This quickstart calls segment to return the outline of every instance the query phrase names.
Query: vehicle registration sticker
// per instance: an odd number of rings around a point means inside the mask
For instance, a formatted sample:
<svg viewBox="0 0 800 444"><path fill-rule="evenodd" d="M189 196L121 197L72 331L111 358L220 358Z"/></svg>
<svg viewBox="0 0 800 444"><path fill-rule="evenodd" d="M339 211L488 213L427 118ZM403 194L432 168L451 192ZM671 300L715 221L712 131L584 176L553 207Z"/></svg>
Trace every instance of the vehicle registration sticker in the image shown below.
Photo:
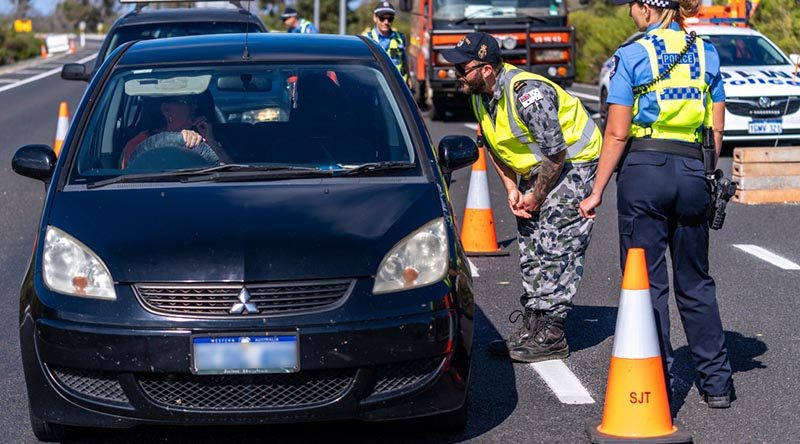
<svg viewBox="0 0 800 444"><path fill-rule="evenodd" d="M216 335L212 336L195 335L191 338L192 344L192 372L196 374L248 374L271 373L289 373L299 371L299 343L297 334L293 333L281 334Z"/></svg>
<svg viewBox="0 0 800 444"><path fill-rule="evenodd" d="M782 133L782 120L754 120L749 122L748 129L748 134L778 134Z"/></svg>

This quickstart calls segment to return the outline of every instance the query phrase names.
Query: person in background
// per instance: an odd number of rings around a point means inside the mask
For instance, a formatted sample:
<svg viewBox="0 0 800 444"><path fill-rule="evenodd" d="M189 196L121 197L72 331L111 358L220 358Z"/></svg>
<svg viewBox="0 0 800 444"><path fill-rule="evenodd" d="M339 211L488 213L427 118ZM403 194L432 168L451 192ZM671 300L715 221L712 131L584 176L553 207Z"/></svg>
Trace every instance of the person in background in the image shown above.
<svg viewBox="0 0 800 444"><path fill-rule="evenodd" d="M375 26L363 34L378 43L387 53L394 64L400 72L409 87L412 88L407 57L406 39L404 34L393 29L392 24L396 16L396 10L390 2L386 1L381 1L376 6L373 12L373 19Z"/></svg>
<svg viewBox="0 0 800 444"><path fill-rule="evenodd" d="M313 23L303 18L300 18L296 9L289 7L288 6L280 16L288 33L292 33L315 34L319 32Z"/></svg>

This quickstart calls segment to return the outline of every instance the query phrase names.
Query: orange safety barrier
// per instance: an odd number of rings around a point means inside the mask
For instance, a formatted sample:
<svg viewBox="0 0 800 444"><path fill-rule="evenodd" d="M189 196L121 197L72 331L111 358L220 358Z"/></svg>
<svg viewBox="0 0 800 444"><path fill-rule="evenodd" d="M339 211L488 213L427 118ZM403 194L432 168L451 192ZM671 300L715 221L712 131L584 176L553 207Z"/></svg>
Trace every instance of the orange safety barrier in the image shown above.
<svg viewBox="0 0 800 444"><path fill-rule="evenodd" d="M673 424L667 393L663 363L661 358L655 317L652 307L644 248L632 248L628 250L623 279L602 421L592 421L586 429L593 443L617 443L626 441L668 443L692 443L692 437Z"/></svg>

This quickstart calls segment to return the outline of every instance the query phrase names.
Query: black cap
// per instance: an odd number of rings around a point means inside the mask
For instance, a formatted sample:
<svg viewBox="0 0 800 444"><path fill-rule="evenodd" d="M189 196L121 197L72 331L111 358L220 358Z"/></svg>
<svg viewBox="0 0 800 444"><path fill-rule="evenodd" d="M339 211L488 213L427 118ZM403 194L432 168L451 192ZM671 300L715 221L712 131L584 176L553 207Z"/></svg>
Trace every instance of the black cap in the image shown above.
<svg viewBox="0 0 800 444"><path fill-rule="evenodd" d="M281 15L280 18L283 20L285 20L292 17L297 17L298 13L296 9L289 7L287 7Z"/></svg>
<svg viewBox="0 0 800 444"><path fill-rule="evenodd" d="M499 45L496 39L492 36L486 33L480 32L474 32L467 35L458 42L454 48L443 50L441 53L446 60L454 64L466 63L473 60L493 64L497 63L501 61L501 54Z"/></svg>
<svg viewBox="0 0 800 444"><path fill-rule="evenodd" d="M396 11L392 4L387 1L380 1L376 6L373 12L376 15L384 14L388 14L395 15Z"/></svg>
<svg viewBox="0 0 800 444"><path fill-rule="evenodd" d="M612 0L615 5L620 5L632 3L636 1L653 6L666 9L679 9L679 2L671 0Z"/></svg>

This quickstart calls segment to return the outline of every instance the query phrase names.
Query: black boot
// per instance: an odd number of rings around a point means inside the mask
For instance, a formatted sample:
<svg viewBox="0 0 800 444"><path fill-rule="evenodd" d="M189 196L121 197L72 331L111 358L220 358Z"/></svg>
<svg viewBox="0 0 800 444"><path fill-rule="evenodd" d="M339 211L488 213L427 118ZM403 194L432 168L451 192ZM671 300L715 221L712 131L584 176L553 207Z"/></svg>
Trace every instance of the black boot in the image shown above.
<svg viewBox="0 0 800 444"><path fill-rule="evenodd" d="M530 363L554 359L562 359L569 356L569 348L565 337L564 318L545 314L540 317L538 330L518 343L517 347L511 347L509 354L512 360L522 362Z"/></svg>
<svg viewBox="0 0 800 444"><path fill-rule="evenodd" d="M523 311L519 310L515 310L510 313L509 320L512 323L516 323L521 317L523 321L522 325L506 339L502 339L491 341L488 345L488 350L491 355L509 357L509 350L515 347L534 333L538 325L540 313L526 307Z"/></svg>

